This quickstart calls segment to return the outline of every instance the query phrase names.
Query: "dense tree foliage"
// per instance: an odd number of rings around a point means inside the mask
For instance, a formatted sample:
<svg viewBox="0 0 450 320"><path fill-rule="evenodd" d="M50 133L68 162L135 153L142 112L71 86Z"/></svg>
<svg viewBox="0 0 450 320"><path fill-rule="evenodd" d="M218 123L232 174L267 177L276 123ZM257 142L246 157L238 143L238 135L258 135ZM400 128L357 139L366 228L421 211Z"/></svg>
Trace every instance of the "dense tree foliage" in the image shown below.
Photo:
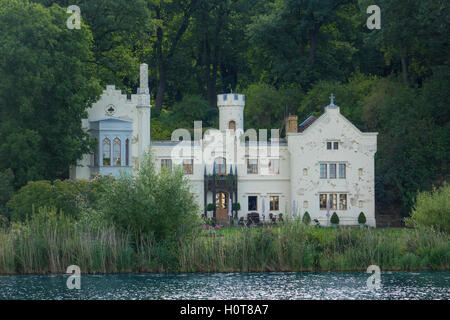
<svg viewBox="0 0 450 320"><path fill-rule="evenodd" d="M376 160L376 192L378 212L409 212L418 191L428 190L448 179L449 133L449 46L450 6L446 0L248 0L20 0L3 0L0 6L0 170L12 169L14 187L24 186L29 180L67 178L69 165L90 149L89 138L81 131L80 120L99 93L99 83L135 90L138 85L138 63L148 62L152 101L152 139L168 139L173 128L192 127L192 120L203 120L204 127L217 125L216 94L233 90L247 94L245 116L246 128L280 128L286 113L298 114L300 122L311 114L321 115L332 91L343 114L362 130L379 132ZM80 5L83 25L80 31L65 28L66 7L73 4ZM374 4L381 8L381 29L367 29L367 6Z"/></svg>
<svg viewBox="0 0 450 320"><path fill-rule="evenodd" d="M76 32L66 27L67 14L59 5L47 9L39 5L22 0L7 0L0 3L0 123L0 169L13 169L16 186L24 185L28 180L51 179L67 176L69 165L75 164L82 154L89 152L91 145L88 134L81 129L81 119L87 115L85 111L98 97L100 87L97 80L93 75L93 68L89 61L93 58L91 50L92 34L86 26Z"/></svg>

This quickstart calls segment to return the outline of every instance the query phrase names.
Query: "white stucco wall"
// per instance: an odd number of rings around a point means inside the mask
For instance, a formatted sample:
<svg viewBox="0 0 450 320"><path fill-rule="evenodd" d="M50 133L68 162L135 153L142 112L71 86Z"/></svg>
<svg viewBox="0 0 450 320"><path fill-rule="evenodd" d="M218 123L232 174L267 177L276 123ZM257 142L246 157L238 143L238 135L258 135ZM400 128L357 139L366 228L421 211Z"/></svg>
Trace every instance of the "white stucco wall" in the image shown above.
<svg viewBox="0 0 450 320"><path fill-rule="evenodd" d="M245 99L244 95L227 94L226 100L223 95L218 95L219 121L219 130L212 130L204 135L204 141L196 141L187 152L180 152L180 144L170 141L150 141L150 99L148 88L143 88L139 94L132 95L130 100L113 86L107 86L100 98L88 111L89 118L83 121L83 128L88 130L91 122L111 117L132 122L131 161L134 172L138 171L140 156L149 149L158 170L161 166L161 159L172 159L173 166L177 165L175 154L181 155L180 159L194 159L194 173L186 176L191 182L192 191L195 195L202 212L204 211L204 173L212 174L214 159L221 156L227 159L227 174L237 166L238 180L238 202L242 205L238 215L245 218L248 213L255 211L261 214L264 200L266 220L270 212L269 197L279 196L279 210L271 212L275 214L281 213L285 216L292 216L292 208L295 202L296 213L302 216L307 210L313 219L317 219L324 225L328 224L327 211L319 208L319 193L339 194L347 194L347 210L331 209L330 215L336 210L342 225L355 225L361 210L366 216L368 225L375 226L374 155L376 151L377 133L363 133L340 114L339 107L333 105L326 108L326 112L309 126L304 132L288 133L287 142L282 142L278 147L273 143L266 153L266 144L243 143L227 132L229 121L236 121L237 135L244 130L244 113ZM320 179L320 163L336 163L338 172L338 163L346 163L346 179ZM91 155L85 155L77 167L71 170L72 178L89 179L95 170L91 166ZM278 174L269 174L261 169L267 159L279 159L280 169ZM247 174L247 159L255 159L259 161L258 174ZM257 210L248 210L248 196L258 196ZM330 141L339 143L339 150L328 150L325 144ZM206 203L213 202L212 193L208 191ZM111 104L114 108L114 114L108 113L107 109ZM214 134L220 134L227 139L218 138L212 139ZM141 75L147 73L144 65L141 69ZM142 82L141 86L145 86L146 80L144 75Z"/></svg>
<svg viewBox="0 0 450 320"><path fill-rule="evenodd" d="M347 193L348 210L331 210L330 215L335 211L340 219L340 224L346 225L357 224L357 219L360 212L364 212L368 225L375 227L374 167L374 155L376 151L377 133L362 133L344 117L339 113L339 107L327 108L326 112L302 133L290 133L288 137L289 151L291 155L291 196L301 210L302 216L307 210L313 219L318 219L323 226L329 222L325 210L320 210L319 203L319 193ZM320 179L320 163L346 163L346 179ZM327 150L326 141L339 141L339 150ZM362 169L362 175L359 174L359 169ZM307 209L304 205L307 200Z"/></svg>

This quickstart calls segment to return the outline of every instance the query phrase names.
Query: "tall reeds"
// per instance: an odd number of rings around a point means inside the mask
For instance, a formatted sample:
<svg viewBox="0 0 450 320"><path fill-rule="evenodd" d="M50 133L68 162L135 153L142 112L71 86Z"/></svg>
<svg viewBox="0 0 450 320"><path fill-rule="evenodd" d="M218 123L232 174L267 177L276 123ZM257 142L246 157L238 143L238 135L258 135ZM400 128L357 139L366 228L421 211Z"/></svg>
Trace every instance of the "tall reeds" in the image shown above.
<svg viewBox="0 0 450 320"><path fill-rule="evenodd" d="M199 234L183 242L156 242L147 236L133 237L131 233L117 231L112 225L98 225L90 223L79 223L49 210L22 224L13 224L10 228L0 229L0 274L23 273L64 273L69 265L79 265L82 272L93 273L137 272L248 272L271 271L334 271L354 270L365 271L370 264L379 265L382 270L401 270L448 269L450 257L449 235L430 230L358 229L319 229L291 221L275 227L251 228L242 228L220 231L216 237L205 237Z"/></svg>

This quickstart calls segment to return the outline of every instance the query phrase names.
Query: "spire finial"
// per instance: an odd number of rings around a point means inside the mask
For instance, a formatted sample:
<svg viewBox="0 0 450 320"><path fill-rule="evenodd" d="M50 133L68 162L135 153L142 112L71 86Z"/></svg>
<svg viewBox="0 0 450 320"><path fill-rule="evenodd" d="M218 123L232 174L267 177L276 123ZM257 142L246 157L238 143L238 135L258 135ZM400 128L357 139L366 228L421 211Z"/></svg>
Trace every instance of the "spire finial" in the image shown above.
<svg viewBox="0 0 450 320"><path fill-rule="evenodd" d="M331 101L330 105L334 105L334 101L335 95L334 97L333 93L331 93L330 100Z"/></svg>

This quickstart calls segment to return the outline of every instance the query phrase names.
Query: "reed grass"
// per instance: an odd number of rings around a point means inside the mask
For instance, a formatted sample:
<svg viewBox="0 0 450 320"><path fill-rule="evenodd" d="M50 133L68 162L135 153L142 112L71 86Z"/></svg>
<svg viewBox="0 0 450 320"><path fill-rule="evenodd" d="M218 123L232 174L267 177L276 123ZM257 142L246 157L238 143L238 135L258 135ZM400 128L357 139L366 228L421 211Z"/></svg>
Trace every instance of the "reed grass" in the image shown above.
<svg viewBox="0 0 450 320"><path fill-rule="evenodd" d="M182 243L156 242L149 237L141 236L136 243L131 233L117 231L113 226L75 223L64 216L53 213L50 218L38 219L21 224L14 224L8 228L0 229L0 274L64 273L69 265L78 265L83 273L145 272L252 272L277 271L365 271L369 265L376 264L383 270L449 270L450 251L448 234L430 230L392 229L319 229L291 221L276 227L248 228L237 228L219 231L217 237L205 237L199 234Z"/></svg>

